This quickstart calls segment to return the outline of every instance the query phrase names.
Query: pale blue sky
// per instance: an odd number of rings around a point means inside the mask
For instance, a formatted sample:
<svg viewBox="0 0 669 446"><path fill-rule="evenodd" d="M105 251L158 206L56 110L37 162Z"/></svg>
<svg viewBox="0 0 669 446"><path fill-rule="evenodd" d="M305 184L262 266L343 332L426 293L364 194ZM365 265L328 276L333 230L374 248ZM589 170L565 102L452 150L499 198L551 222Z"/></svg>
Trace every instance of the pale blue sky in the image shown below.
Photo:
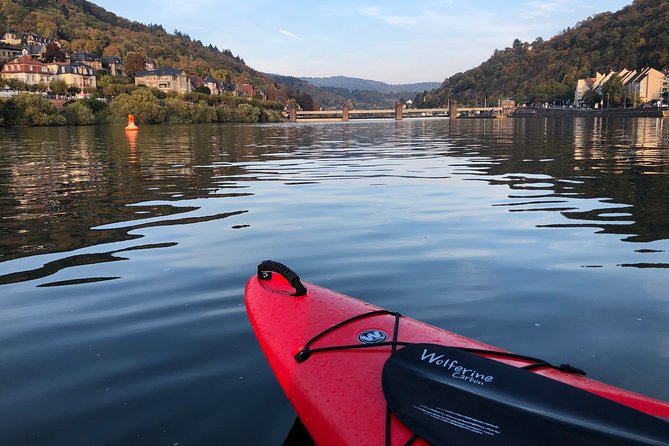
<svg viewBox="0 0 669 446"><path fill-rule="evenodd" d="M91 0L95 3L120 16L141 22L162 24L169 33L177 29L206 44L210 43L239 55L252 67L260 71L297 76L323 76L342 75L398 83L441 81L452 74L477 66L491 55L495 49L509 48L515 38L530 42L539 37L546 39L590 16L605 11L617 11L633 0L410 0L396 1L340 0L332 1L310 0L142 0Z"/></svg>

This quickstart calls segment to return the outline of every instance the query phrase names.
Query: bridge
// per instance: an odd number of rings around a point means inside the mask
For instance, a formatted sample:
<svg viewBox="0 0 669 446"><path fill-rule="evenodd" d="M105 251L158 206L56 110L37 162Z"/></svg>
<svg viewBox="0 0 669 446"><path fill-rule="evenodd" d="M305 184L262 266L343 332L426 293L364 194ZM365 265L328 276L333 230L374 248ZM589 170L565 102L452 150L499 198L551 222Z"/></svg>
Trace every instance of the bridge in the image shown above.
<svg viewBox="0 0 669 446"><path fill-rule="evenodd" d="M347 121L350 119L356 119L383 118L401 120L405 117L443 117L450 116L452 120L463 114L467 114L504 117L513 110L506 107L458 107L454 101L449 108L411 109L406 109L401 102L397 102L393 109L350 109L346 104L340 110L303 111L294 108L289 109L287 117L291 122L329 122Z"/></svg>

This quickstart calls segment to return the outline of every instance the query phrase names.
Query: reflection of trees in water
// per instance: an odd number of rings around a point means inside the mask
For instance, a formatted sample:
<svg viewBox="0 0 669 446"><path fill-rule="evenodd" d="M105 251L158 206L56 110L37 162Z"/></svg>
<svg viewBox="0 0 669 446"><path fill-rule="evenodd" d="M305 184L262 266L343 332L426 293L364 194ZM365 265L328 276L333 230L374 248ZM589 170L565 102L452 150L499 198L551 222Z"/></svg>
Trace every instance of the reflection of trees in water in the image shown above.
<svg viewBox="0 0 669 446"><path fill-rule="evenodd" d="M97 244L130 239L127 230L96 230L92 228L105 224L172 215L190 211L194 208L151 201L202 198L225 195L220 191L233 186L219 183L217 177L240 176L244 171L228 163L254 155L252 148L246 146L253 135L252 127L241 127L231 131L224 126L180 126L176 127L145 127L138 133L134 151L122 128L96 127L33 129L15 129L3 135L3 155L0 165L1 218L0 259L4 261L30 255L67 251ZM216 165L214 176L211 169L198 169L197 165ZM239 191L229 191L233 195L239 195ZM128 206L144 202L148 204L136 206Z"/></svg>

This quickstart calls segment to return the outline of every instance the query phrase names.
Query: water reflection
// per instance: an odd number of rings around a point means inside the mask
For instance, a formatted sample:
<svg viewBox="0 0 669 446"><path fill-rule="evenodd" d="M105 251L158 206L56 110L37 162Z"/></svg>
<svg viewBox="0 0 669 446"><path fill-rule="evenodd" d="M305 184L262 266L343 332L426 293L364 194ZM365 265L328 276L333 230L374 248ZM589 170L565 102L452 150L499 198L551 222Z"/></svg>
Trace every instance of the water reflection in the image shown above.
<svg viewBox="0 0 669 446"><path fill-rule="evenodd" d="M623 236L623 240L645 242L669 238L668 186L666 181L669 133L665 120L658 118L620 119L571 119L529 119L391 122L357 123L353 125L207 126L144 127L140 132L128 134L117 128L6 129L2 136L3 157L0 165L1 219L0 260L5 261L31 255L66 251L103 243L132 239L128 232L197 208L182 204L196 199L239 196L233 190L248 188L248 181L279 181L293 186L364 178L379 181L390 178L446 178L452 174L484 179L493 185L504 184L511 190L508 203L493 203L513 211L560 212L566 219L549 227L591 226ZM405 159L430 159L449 156L453 170L448 172L425 163L412 170L405 168ZM247 210L236 209L204 217L173 221L173 225L227 217ZM124 222L123 229L104 229L114 222ZM148 223L131 225L137 219Z"/></svg>

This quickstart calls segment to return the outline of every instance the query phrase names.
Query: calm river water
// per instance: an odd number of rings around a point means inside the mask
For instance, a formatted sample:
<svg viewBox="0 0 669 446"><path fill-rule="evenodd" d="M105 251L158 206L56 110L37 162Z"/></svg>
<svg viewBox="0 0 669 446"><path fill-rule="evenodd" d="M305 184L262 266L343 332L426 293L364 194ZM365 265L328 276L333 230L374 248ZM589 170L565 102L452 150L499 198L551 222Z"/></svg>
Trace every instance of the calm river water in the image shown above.
<svg viewBox="0 0 669 446"><path fill-rule="evenodd" d="M0 444L107 445L280 444L295 416L273 377L252 334L243 306L243 287L259 262L267 258L287 263L305 279L459 333L518 352L584 368L594 378L669 400L669 181L669 120L640 118L623 120L588 119L416 120L284 125L145 127L130 141L121 128L0 129Z"/></svg>

